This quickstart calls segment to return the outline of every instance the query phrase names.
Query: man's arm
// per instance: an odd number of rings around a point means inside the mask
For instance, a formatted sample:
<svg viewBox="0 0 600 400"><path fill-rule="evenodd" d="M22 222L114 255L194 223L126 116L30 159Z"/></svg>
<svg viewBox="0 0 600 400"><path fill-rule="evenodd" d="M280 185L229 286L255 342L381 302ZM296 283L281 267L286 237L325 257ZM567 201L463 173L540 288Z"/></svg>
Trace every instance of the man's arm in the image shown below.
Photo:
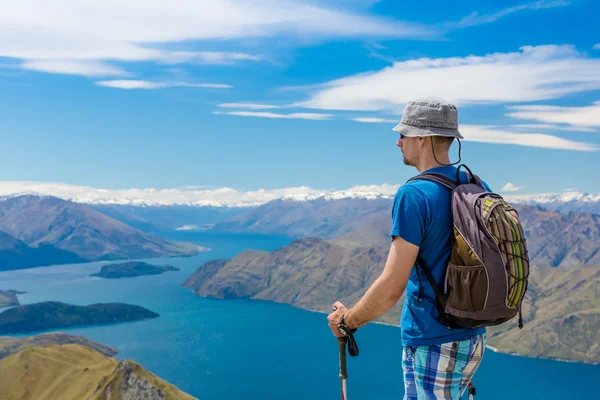
<svg viewBox="0 0 600 400"><path fill-rule="evenodd" d="M346 312L344 319L344 323L351 328L357 328L379 317L393 307L397 302L403 293L419 251L419 247L405 240L398 236L395 236L392 242L384 270L357 304Z"/></svg>

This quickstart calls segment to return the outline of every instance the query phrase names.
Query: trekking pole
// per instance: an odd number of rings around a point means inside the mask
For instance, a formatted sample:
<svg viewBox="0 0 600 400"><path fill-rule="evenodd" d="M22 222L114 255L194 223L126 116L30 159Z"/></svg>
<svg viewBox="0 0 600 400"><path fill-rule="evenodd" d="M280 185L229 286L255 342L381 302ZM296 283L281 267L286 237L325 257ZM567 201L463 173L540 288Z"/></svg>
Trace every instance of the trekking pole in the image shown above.
<svg viewBox="0 0 600 400"><path fill-rule="evenodd" d="M347 377L346 358L346 349L347 337L338 337L339 355L340 371L339 376L341 380L342 386L342 400L347 400L346 381Z"/></svg>
<svg viewBox="0 0 600 400"><path fill-rule="evenodd" d="M477 388L473 387L472 381L470 381L469 384L468 388L469 400L474 400L474 396L476 395L476 389Z"/></svg>
<svg viewBox="0 0 600 400"><path fill-rule="evenodd" d="M347 337L343 336L337 338L338 342L339 352L339 370L340 368L339 377L341 379L342 389L342 400L347 400L346 384L346 380L348 375L346 365L346 351ZM333 306L333 311L337 311L337 307Z"/></svg>

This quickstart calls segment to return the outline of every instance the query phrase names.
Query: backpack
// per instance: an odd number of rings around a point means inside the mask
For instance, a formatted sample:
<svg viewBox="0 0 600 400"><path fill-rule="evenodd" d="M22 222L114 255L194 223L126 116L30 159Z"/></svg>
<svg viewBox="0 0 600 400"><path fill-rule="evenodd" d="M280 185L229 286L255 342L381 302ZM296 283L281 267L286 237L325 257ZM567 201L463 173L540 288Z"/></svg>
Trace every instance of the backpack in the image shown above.
<svg viewBox="0 0 600 400"><path fill-rule="evenodd" d="M442 185L452 191L452 208L453 230L451 239L452 247L443 290L436 283L430 271L419 256L416 263L418 278L420 283L419 269L424 272L436 295L436 307L439 313L439 321L449 328L475 328L502 324L519 314L518 326L521 330L523 326L521 306L528 285L529 269L529 260L524 231L517 211L499 195L485 189L480 178L472 173L466 165L460 164L457 169L455 181L440 173L425 172L408 180L429 180ZM460 183L460 170L463 165L468 171L468 183Z"/></svg>

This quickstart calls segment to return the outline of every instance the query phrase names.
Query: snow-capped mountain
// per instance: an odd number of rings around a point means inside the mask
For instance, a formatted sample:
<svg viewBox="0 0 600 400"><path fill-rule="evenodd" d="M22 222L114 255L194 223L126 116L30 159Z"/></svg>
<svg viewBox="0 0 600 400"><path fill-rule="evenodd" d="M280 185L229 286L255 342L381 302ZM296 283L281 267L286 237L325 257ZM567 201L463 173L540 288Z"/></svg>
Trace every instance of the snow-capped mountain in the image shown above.
<svg viewBox="0 0 600 400"><path fill-rule="evenodd" d="M538 205L546 209L563 212L575 211L580 212L587 212L600 214L600 194L593 194L572 191L561 193L553 193L530 195L509 195L503 196L507 201L521 204Z"/></svg>

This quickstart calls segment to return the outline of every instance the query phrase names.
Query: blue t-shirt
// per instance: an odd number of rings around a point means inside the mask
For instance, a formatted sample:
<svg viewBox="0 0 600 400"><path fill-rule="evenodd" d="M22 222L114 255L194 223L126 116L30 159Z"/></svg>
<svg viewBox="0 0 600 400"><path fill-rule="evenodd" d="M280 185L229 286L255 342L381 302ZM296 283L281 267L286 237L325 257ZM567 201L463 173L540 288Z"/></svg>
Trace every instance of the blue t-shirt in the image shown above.
<svg viewBox="0 0 600 400"><path fill-rule="evenodd" d="M439 287L443 288L451 247L452 224L451 193L449 189L435 182L420 180L405 183L398 190L393 201L391 237L398 236L419 247L419 255L434 277ZM406 287L401 319L402 346L424 346L462 340L487 332L485 328L469 329L449 329L439 322L434 290L424 273L420 271L421 279L421 292L418 300L419 282L415 265L412 270ZM439 166L426 171L441 173L456 180L456 166ZM461 182L467 182L467 174L461 170ZM483 182L486 189L491 191L488 185Z"/></svg>

